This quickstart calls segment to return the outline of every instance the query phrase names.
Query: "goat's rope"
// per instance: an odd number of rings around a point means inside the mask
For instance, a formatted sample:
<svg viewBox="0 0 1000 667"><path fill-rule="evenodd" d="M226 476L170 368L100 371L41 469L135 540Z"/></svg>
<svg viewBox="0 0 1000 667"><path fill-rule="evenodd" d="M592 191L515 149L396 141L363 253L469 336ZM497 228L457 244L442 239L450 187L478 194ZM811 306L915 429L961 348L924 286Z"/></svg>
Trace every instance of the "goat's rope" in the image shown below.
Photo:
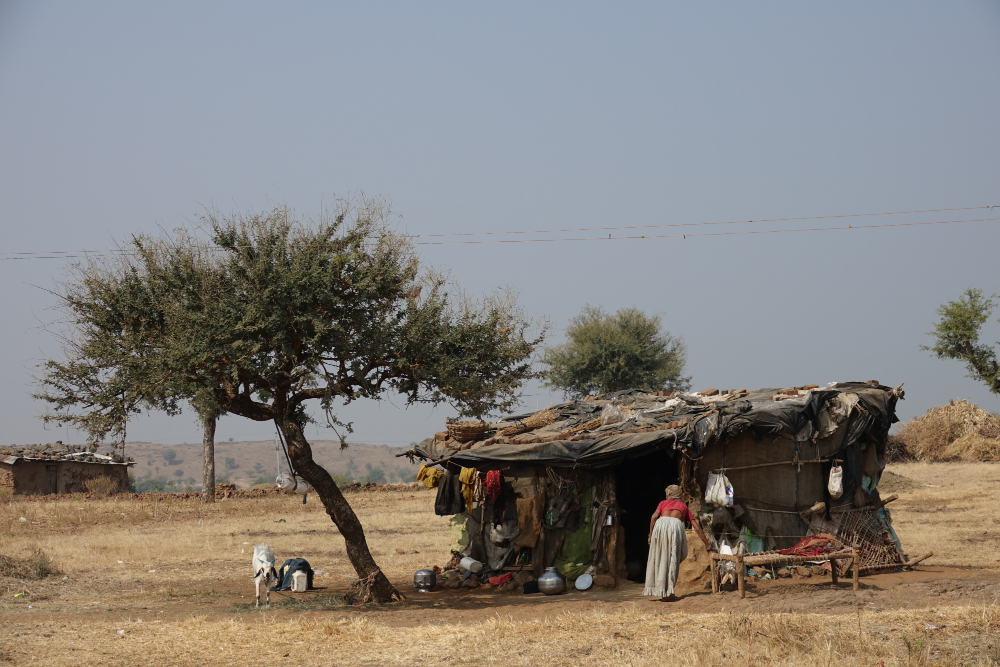
<svg viewBox="0 0 1000 667"><path fill-rule="evenodd" d="M381 573L380 568L377 568L366 577L359 578L351 585L346 593L341 598L346 602L354 606L370 603L375 601L372 591L376 576ZM392 601L405 601L405 596L393 587Z"/></svg>

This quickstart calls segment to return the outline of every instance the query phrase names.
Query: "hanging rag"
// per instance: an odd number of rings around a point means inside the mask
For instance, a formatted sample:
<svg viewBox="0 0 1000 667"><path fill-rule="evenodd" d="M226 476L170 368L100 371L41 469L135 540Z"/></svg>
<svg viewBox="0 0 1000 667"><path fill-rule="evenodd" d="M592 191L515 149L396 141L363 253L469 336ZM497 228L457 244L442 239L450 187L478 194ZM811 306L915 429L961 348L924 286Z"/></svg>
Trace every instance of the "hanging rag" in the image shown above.
<svg viewBox="0 0 1000 667"><path fill-rule="evenodd" d="M490 501L495 504L502 490L502 476L499 470L491 470L487 472L485 483L485 492Z"/></svg>
<svg viewBox="0 0 1000 667"><path fill-rule="evenodd" d="M496 497L492 502L492 522L495 527L504 521L508 500L512 499L513 495L508 484L503 482L501 477L500 490ZM515 514L516 512L516 504L515 506Z"/></svg>
<svg viewBox="0 0 1000 667"><path fill-rule="evenodd" d="M531 498L516 498L516 504L520 534L514 544L515 548L526 547L534 548L537 544L542 524L545 501L545 494L544 490Z"/></svg>
<svg viewBox="0 0 1000 667"><path fill-rule="evenodd" d="M425 463L421 463L420 467L417 474L416 481L421 481L427 489L431 489L437 487L440 479L444 472L439 468L435 466L429 466Z"/></svg>
<svg viewBox="0 0 1000 667"><path fill-rule="evenodd" d="M465 500L461 493L459 477L455 475L449 470L444 472L440 480L438 487L438 492L435 503L435 514L441 516L448 516L465 512Z"/></svg>
<svg viewBox="0 0 1000 667"><path fill-rule="evenodd" d="M471 512L474 501L474 495L477 476L477 470L474 468L469 468L463 467L459 475L459 479L461 483L461 492L465 500L467 510Z"/></svg>

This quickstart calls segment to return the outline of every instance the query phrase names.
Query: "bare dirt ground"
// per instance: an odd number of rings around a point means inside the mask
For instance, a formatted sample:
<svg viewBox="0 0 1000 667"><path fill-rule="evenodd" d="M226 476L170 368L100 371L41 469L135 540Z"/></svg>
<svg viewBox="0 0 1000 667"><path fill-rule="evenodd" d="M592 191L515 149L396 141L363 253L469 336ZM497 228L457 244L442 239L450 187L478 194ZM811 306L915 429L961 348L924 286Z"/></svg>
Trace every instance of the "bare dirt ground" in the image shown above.
<svg viewBox="0 0 1000 667"><path fill-rule="evenodd" d="M354 579L338 533L313 497L304 506L296 496L233 500L206 507L197 500L14 500L0 505L0 554L26 558L39 548L60 572L42 579L0 578L0 659L19 664L352 664L621 664L713 665L736 661L749 664L841 665L1000 664L1000 564L995 551L1000 538L1000 464L914 464L892 466L886 485L901 498L891 505L897 532L910 555L937 554L916 571L863 577L860 592L851 591L849 580L834 587L827 578L786 579L751 584L743 601L733 591L713 596L700 582L680 588L681 601L669 605L643 598L639 584L553 596L495 593L487 588L419 594L411 588L413 570L446 561L450 536L446 518L433 516L433 493L424 491L360 492L348 496L363 521L375 558L408 598L405 604L362 608L346 606L338 597ZM254 542L268 541L280 559L301 555L322 572L315 578L320 590L302 594L272 594L272 608L255 610L249 561Z"/></svg>

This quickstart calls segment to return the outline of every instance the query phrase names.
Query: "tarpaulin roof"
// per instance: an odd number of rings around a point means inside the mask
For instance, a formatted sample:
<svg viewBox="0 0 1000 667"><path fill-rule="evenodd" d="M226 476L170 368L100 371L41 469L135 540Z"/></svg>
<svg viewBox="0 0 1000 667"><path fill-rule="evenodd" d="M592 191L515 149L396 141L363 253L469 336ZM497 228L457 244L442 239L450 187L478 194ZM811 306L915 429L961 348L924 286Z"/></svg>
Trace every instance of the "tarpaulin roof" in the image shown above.
<svg viewBox="0 0 1000 667"><path fill-rule="evenodd" d="M694 394L669 395L627 391L555 405L538 412L509 417L495 424L495 430L484 434L484 439L470 443L460 443L438 434L421 442L414 451L437 462L449 461L465 467L488 469L526 463L566 467L601 468L666 447L682 450L697 459L713 441L734 437L751 429L759 437L782 434L802 438L821 431L829 433L847 421L842 447L846 449L872 431L884 438L890 425L896 421L895 404L903 391L871 382L832 383L823 389L815 385L780 389L705 391Z"/></svg>

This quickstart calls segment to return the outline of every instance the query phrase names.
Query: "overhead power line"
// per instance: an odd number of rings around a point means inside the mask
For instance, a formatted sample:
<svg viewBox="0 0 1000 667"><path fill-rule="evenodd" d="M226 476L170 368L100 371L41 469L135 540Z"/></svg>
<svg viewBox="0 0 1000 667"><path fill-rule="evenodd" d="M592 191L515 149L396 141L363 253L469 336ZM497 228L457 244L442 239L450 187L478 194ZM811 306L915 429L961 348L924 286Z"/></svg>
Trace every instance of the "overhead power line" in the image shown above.
<svg viewBox="0 0 1000 667"><path fill-rule="evenodd" d="M998 221L1000 217L886 223L862 225L849 224L831 226L701 232L697 231L660 234L635 234L615 235L614 231L629 230L698 227L716 225L734 225L755 223L839 219L971 210L994 209L994 205L901 211L740 220L591 227L487 232L468 232L441 234L407 235L415 245L458 245L481 244L545 243L613 240L633 240L762 234L771 234L943 225L977 222ZM47 259L75 259L136 252L130 248L104 250L32 251L0 253L0 260ZM418 240L425 238L437 238L479 236L503 236L527 234L550 234L575 232L580 231L609 231L608 236L562 236L547 238L489 238L446 240ZM227 249L215 246L198 246L214 252ZM242 247L262 247L258 246L237 246Z"/></svg>
<svg viewBox="0 0 1000 667"><path fill-rule="evenodd" d="M562 233L582 231L593 231L627 229L643 229L717 225L723 225L828 219L835 219L943 212L992 209L994 205L982 206L879 212L811 216L757 219L676 223L666 223L647 225L626 225L549 229L509 231L465 232L438 233L432 234L412 234L410 238L425 238L465 236L515 235L520 234L543 233Z"/></svg>
<svg viewBox="0 0 1000 667"><path fill-rule="evenodd" d="M761 234L772 234L882 228L953 224L971 222L998 221L1000 217L987 218L876 224L870 225L849 225L819 227L753 230L746 230L707 232L681 232L669 234L614 235L602 236L517 239L500 239L415 242L415 245L499 244L563 242L568 241L595 241L675 238Z"/></svg>

